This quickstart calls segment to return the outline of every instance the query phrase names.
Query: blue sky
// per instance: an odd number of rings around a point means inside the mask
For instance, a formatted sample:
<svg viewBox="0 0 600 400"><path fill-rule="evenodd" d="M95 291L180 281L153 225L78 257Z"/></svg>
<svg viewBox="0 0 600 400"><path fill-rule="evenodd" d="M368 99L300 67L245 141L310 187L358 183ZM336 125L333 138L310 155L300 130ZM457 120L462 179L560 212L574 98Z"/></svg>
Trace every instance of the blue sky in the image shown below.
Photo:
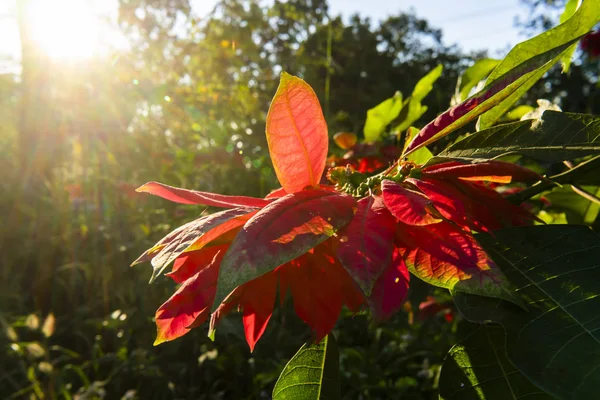
<svg viewBox="0 0 600 400"><path fill-rule="evenodd" d="M446 44L458 43L466 51L488 49L491 56L503 56L509 48L526 38L522 37L514 26L514 17L527 18L528 9L520 4L519 0L420 0L329 0L332 15L342 14L345 19L356 13L370 17L374 23L391 14L412 10L420 17L427 19L432 26L443 29L443 37ZM0 70L5 69L8 64L5 59L18 59L20 50L18 31L16 20L15 0L0 0ZM45 14L43 24L60 28L47 28L51 29L60 29L69 24L68 10L74 9L67 5L75 1L79 9L90 8L94 14L107 15L116 13L117 0L36 0L42 2L51 2L56 17L65 20L53 23ZM200 15L204 15L213 8L217 0L191 0L195 12ZM76 36L77 32L72 33L71 37Z"/></svg>

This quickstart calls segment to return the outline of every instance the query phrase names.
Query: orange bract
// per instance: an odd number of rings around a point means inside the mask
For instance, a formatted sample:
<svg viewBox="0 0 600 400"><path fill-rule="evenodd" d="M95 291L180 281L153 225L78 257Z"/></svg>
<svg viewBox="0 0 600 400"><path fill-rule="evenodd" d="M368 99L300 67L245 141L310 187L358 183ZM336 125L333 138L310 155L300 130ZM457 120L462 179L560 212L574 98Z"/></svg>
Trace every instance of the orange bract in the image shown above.
<svg viewBox="0 0 600 400"><path fill-rule="evenodd" d="M292 193L300 191L308 186L315 186L319 183L324 170L328 147L328 139L327 126L317 96L309 85L301 79L282 72L279 88L273 99L267 116L266 127L266 133L270 154L278 179L287 193Z"/></svg>

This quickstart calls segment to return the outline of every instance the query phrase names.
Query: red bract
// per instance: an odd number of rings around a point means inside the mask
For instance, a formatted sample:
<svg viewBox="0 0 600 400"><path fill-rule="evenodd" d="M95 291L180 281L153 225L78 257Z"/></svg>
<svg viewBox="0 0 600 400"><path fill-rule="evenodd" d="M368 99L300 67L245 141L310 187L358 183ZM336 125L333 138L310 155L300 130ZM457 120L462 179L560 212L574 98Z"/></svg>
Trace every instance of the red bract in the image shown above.
<svg viewBox="0 0 600 400"><path fill-rule="evenodd" d="M233 309L242 310L246 337L251 350L263 333L273 310L278 284L282 295L291 292L297 314L314 330L317 339L324 337L334 327L343 304L356 311L364 301L364 297L336 257L331 238L353 218L357 202L350 196L338 193L331 187L319 184L325 166L328 138L320 107L312 89L302 80L284 74L268 115L267 134L271 155L282 187L263 199L241 196L227 196L177 188L153 182L143 185L138 191L154 194L174 202L231 208L221 212L202 217L175 230L142 255L134 264L151 260L157 277L173 260L173 269L168 275L181 285L174 295L163 304L156 313L157 333L156 344L175 339L207 320L212 311L210 332L214 332L219 319Z"/></svg>
<svg viewBox="0 0 600 400"><path fill-rule="evenodd" d="M220 319L232 310L241 310L246 339L252 351L264 332L273 311L278 289L282 300L290 292L296 314L312 328L317 341L332 330L344 305L355 312L366 302L376 320L386 319L402 308L408 290L409 271L426 281L441 287L512 300L505 277L472 236L472 231L488 231L504 226L530 223L531 217L526 211L509 203L484 182L527 181L541 179L535 173L515 165L495 161L476 164L449 162L418 169L412 162L401 165L397 173L388 167L387 174L369 178L349 167L332 169L328 175L336 184L335 188L321 183L327 151L327 131L319 104L310 86L300 79L284 74L267 116L267 135L270 152L282 188L273 191L264 199L242 196L229 196L183 189L152 182L137 189L175 202L220 207L226 210L198 218L174 230L134 262L152 261L155 279L173 262L173 268L167 275L182 286L156 312L157 344L177 338L210 319L210 335L214 333Z"/></svg>

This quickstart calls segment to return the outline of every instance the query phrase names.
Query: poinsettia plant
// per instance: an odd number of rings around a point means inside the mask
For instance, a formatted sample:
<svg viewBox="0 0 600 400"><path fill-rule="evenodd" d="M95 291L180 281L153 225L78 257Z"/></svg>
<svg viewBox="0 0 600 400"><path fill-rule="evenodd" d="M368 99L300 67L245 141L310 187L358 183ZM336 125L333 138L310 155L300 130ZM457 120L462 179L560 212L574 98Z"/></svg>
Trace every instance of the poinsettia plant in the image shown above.
<svg viewBox="0 0 600 400"><path fill-rule="evenodd" d="M384 321L401 310L409 288L411 275L435 286L449 289L466 321L502 323L504 331L486 331L493 349L516 336L508 355L494 361L508 383L521 372L530 379L530 384L560 397L570 389L587 395L599 360L586 364L592 371L574 387L559 386L555 378L533 371L517 357L509 355L523 342L522 332L552 310L577 304L573 298L568 306L560 303L586 283L575 280L545 291L541 284L556 274L553 257L538 262L551 267L538 279L529 275L538 267L535 255L520 241L549 235L537 209L523 202L563 185L571 185L593 203L598 198L579 185L599 185L600 119L592 116L548 111L533 119L498 125L505 113L553 64L569 58L579 39L598 22L599 0L584 1L562 25L514 48L502 62L487 63L483 74L457 88L456 104L420 130L411 127L424 112L421 101L442 71L438 67L420 81L408 100L397 94L368 114L364 144L351 134L336 135L335 141L351 155L328 159L329 131L317 97L307 82L283 72L267 116L266 133L271 159L281 187L263 198L219 195L150 182L137 189L174 202L224 208L179 227L142 254L133 264L150 261L153 267L152 281L165 272L180 287L156 312L157 344L176 339L209 321L209 335L213 336L223 315L240 310L245 334L251 352L267 327L277 301L291 295L296 313L311 329L314 337L293 357L275 386L273 398L339 396L339 389L331 386L336 364L335 341L331 333L344 306L354 312L367 308L375 321ZM451 351L440 386L442 395L453 399L463 393L485 399L485 390L496 390L475 373L466 354L471 350L466 344ZM456 142L434 157L425 146L477 120L477 131ZM573 340L590 336L599 355L597 319L566 313L576 322L563 328L584 327ZM570 160L565 171L549 177L522 165L520 157L548 164ZM385 146L375 143L393 121L392 135L406 134L403 147L381 153ZM466 94L487 77L483 88L462 101L458 93ZM593 236L570 230L562 235L587 235L582 241L593 243ZM520 372L510 378L504 373L506 365ZM464 373L453 383L447 383L451 373ZM523 271L520 264L530 256L533 263ZM560 362L561 347L548 362ZM570 291L560 300L558 293L566 287ZM519 244L521 253L509 253ZM563 330L558 321L551 329ZM468 337L476 344L477 332Z"/></svg>

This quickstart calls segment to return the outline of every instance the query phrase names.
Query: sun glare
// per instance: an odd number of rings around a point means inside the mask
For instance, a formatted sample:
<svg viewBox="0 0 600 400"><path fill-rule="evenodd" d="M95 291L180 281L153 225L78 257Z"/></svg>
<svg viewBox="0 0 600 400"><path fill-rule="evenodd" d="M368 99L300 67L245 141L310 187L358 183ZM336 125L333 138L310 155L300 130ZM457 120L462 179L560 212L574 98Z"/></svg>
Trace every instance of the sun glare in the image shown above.
<svg viewBox="0 0 600 400"><path fill-rule="evenodd" d="M87 59L99 54L110 35L108 24L103 23L101 18L94 9L89 1L82 0L35 0L30 3L29 13L30 31L33 39L40 47L46 53L52 58L64 60L72 60Z"/></svg>

